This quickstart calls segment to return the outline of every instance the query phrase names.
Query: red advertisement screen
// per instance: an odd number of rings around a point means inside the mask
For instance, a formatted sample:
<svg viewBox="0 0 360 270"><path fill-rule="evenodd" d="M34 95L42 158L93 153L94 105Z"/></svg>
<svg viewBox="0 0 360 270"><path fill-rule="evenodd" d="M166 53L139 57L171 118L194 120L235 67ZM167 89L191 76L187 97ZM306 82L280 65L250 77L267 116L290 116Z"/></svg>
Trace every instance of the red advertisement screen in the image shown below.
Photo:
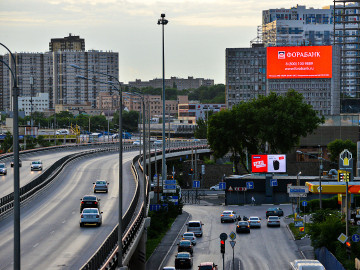
<svg viewBox="0 0 360 270"><path fill-rule="evenodd" d="M332 46L298 46L296 47L267 47L267 79L283 79L306 78L332 78Z"/></svg>

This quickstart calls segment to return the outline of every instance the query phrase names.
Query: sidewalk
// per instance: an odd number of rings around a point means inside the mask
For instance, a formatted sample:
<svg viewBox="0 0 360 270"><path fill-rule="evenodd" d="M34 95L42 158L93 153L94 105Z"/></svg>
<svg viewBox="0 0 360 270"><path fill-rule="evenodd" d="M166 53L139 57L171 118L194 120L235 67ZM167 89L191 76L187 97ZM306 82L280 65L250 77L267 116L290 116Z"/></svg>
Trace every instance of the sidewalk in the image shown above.
<svg viewBox="0 0 360 270"><path fill-rule="evenodd" d="M146 264L146 269L150 270L154 270L158 269L163 265L161 265L164 259L171 250L170 247L173 245L174 241L177 241L178 237L190 216L187 212L183 211L183 213L177 217L173 224L164 237L161 242L147 261Z"/></svg>

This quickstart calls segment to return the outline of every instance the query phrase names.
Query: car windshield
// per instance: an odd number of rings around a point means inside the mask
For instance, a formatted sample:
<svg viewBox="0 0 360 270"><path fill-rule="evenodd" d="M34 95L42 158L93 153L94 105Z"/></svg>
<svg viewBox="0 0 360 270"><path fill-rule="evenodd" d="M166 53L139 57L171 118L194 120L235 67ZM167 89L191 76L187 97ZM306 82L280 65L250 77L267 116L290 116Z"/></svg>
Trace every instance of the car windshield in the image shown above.
<svg viewBox="0 0 360 270"><path fill-rule="evenodd" d="M188 225L188 227L200 227L200 224L197 222L190 222Z"/></svg>
<svg viewBox="0 0 360 270"><path fill-rule="evenodd" d="M247 227L248 223L249 222L243 221L242 221L237 224L239 225L246 225Z"/></svg>
<svg viewBox="0 0 360 270"><path fill-rule="evenodd" d="M96 181L96 184L105 185L107 183L104 181Z"/></svg>
<svg viewBox="0 0 360 270"><path fill-rule="evenodd" d="M1 163L0 166L0 168L5 168L5 164L3 163Z"/></svg>
<svg viewBox="0 0 360 270"><path fill-rule="evenodd" d="M280 220L278 219L280 218L271 216L270 215L269 220Z"/></svg>
<svg viewBox="0 0 360 270"><path fill-rule="evenodd" d="M227 211L222 213L225 215L231 215L233 213L229 211Z"/></svg>
<svg viewBox="0 0 360 270"><path fill-rule="evenodd" d="M273 208L269 208L268 211L275 211L277 209Z"/></svg>
<svg viewBox="0 0 360 270"><path fill-rule="evenodd" d="M177 258L189 258L189 254L185 253L178 253L177 256Z"/></svg>
<svg viewBox="0 0 360 270"><path fill-rule="evenodd" d="M85 201L96 201L96 197L94 196L84 196L82 200Z"/></svg>
<svg viewBox="0 0 360 270"><path fill-rule="evenodd" d="M182 246L190 246L191 244L191 242L189 241L180 241L179 245Z"/></svg>
<svg viewBox="0 0 360 270"><path fill-rule="evenodd" d="M85 208L83 211L83 213L96 213L97 215L98 211L99 210L92 208Z"/></svg>
<svg viewBox="0 0 360 270"><path fill-rule="evenodd" d="M183 237L192 237L195 235L192 233L184 233Z"/></svg>
<svg viewBox="0 0 360 270"><path fill-rule="evenodd" d="M250 221L256 221L260 219L255 217L254 218L250 218Z"/></svg>
<svg viewBox="0 0 360 270"><path fill-rule="evenodd" d="M33 161L32 164L41 164L41 161Z"/></svg>

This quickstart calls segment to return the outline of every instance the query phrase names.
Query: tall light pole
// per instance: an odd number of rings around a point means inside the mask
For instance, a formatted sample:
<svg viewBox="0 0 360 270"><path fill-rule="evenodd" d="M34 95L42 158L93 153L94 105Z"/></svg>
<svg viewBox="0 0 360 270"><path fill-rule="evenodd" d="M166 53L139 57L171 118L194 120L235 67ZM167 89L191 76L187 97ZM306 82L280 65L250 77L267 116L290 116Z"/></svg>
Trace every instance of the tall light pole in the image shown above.
<svg viewBox="0 0 360 270"><path fill-rule="evenodd" d="M30 102L31 106L30 110L31 109L30 113L31 131L30 135L34 135L32 134L33 126L33 117L32 119L33 111L33 78L31 75L30 80L30 88L31 86L30 95Z"/></svg>
<svg viewBox="0 0 360 270"><path fill-rule="evenodd" d="M163 120L162 127L162 177L162 187L164 187L164 182L167 178L166 165L166 157L165 150L166 152L165 145L165 65L164 44L164 27L168 22L167 18L166 20L165 18L165 14L161 14L161 19L158 19L157 25L162 25L162 74L163 72L162 85L163 89L162 90L162 96L163 100L162 101L163 105L162 112L162 122Z"/></svg>
<svg viewBox="0 0 360 270"><path fill-rule="evenodd" d="M10 72L13 79L13 134L13 142L14 164L14 269L21 269L20 256L20 201L19 166L19 142L18 119L18 87L17 78L16 63L14 55L12 53L4 44L0 43L0 45L6 49L9 53L14 64L13 70L8 64L1 60L0 61L7 66Z"/></svg>
<svg viewBox="0 0 360 270"><path fill-rule="evenodd" d="M321 210L322 208L322 187L321 183L322 185L321 179L323 167L322 160L322 149L319 144L319 155L318 159L320 159L319 172L319 206Z"/></svg>
<svg viewBox="0 0 360 270"><path fill-rule="evenodd" d="M123 177L123 154L122 131L122 86L119 80L115 77L111 75L105 73L97 72L80 67L76 65L72 64L70 66L76 69L82 70L103 75L113 79L119 84L119 88L115 87L114 82L105 82L105 84L111 85L118 91L120 96L119 117L119 187L118 212L119 210L118 217L118 267L122 267L123 265L122 259L123 255L122 244L122 218L123 214L122 211ZM83 76L77 76L78 78L82 79L91 80ZM90 129L90 117L89 119L89 131Z"/></svg>

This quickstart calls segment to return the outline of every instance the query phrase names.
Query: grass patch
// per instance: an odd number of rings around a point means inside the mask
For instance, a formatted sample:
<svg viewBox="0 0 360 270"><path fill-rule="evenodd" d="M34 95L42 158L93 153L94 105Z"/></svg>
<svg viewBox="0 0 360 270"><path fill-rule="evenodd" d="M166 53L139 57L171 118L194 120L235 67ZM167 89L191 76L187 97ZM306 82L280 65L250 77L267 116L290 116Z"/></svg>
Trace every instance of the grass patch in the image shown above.
<svg viewBox="0 0 360 270"><path fill-rule="evenodd" d="M156 237L149 237L149 234L146 244L146 260L148 260L148 259L160 243L162 239L170 228L175 220L175 218L171 218L167 221L169 222L166 227L164 227L162 231L158 233Z"/></svg>
<svg viewBox="0 0 360 270"><path fill-rule="evenodd" d="M289 227L292 232L294 236L295 240L299 240L306 235L309 231L309 226L305 226L305 233L301 233L299 230L299 227L295 227L294 224L295 223L291 223L290 222Z"/></svg>

